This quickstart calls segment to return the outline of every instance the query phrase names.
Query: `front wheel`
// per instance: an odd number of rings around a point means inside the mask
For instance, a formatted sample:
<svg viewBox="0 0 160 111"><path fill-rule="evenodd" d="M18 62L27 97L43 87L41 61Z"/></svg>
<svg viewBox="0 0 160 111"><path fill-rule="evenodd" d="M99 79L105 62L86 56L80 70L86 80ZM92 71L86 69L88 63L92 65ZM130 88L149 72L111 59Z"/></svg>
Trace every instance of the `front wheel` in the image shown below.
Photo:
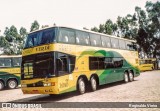
<svg viewBox="0 0 160 111"><path fill-rule="evenodd" d="M84 79L81 77L78 81L78 90L80 94L84 94L86 90L86 85Z"/></svg>
<svg viewBox="0 0 160 111"><path fill-rule="evenodd" d="M1 80L0 82L0 89L1 91L4 87L4 84Z"/></svg>
<svg viewBox="0 0 160 111"><path fill-rule="evenodd" d="M91 83L91 87L92 91L95 91L97 88L97 81L95 77L93 76L92 76L90 81Z"/></svg>
<svg viewBox="0 0 160 111"><path fill-rule="evenodd" d="M12 79L8 81L8 88L11 89L15 89L18 85L16 81L17 80Z"/></svg>
<svg viewBox="0 0 160 111"><path fill-rule="evenodd" d="M129 82L129 80L128 73L126 71L124 74L124 81L125 83Z"/></svg>

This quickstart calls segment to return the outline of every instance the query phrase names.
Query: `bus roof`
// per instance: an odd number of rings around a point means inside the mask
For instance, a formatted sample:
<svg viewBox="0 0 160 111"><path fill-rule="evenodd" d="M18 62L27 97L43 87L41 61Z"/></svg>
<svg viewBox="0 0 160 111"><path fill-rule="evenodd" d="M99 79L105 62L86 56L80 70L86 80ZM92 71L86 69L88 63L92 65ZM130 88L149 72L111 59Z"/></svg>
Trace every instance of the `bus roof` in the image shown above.
<svg viewBox="0 0 160 111"><path fill-rule="evenodd" d="M96 32L89 30L85 29L87 30L83 29L80 29L66 26L51 26L49 27L41 28L41 29L30 32L29 34L32 33L37 32L42 30L56 27L59 28L68 28L77 30L81 31L88 32L101 35L104 36L108 36L114 38L121 39L127 41L128 41L136 43L136 41L135 40L131 40L119 37L110 35L97 32Z"/></svg>
<svg viewBox="0 0 160 111"><path fill-rule="evenodd" d="M11 58L22 57L22 55L0 55L0 58Z"/></svg>

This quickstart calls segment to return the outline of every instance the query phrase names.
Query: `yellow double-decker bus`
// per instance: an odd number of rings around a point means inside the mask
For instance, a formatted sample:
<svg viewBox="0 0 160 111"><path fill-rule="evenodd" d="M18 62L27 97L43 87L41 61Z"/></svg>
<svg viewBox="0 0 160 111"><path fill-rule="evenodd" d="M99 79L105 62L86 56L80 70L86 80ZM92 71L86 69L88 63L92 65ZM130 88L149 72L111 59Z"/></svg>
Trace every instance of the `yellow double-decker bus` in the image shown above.
<svg viewBox="0 0 160 111"><path fill-rule="evenodd" d="M20 77L21 73L20 75L21 71L20 69L21 61L21 55L1 55L0 58L0 90L1 90L6 87L11 88L9 89L13 89L17 87L20 83Z"/></svg>
<svg viewBox="0 0 160 111"><path fill-rule="evenodd" d="M83 30L67 27L59 26L55 26L39 30L29 33L26 42L25 46L22 53L21 80L21 84L22 90L24 94L61 94L63 93L77 90L81 94L86 93L87 88L91 88L94 92L98 87L100 85L121 81L129 82L134 80L134 78L140 75L138 68L139 63L138 60L138 53L136 50L136 45L135 41L112 36L94 32L93 31Z"/></svg>

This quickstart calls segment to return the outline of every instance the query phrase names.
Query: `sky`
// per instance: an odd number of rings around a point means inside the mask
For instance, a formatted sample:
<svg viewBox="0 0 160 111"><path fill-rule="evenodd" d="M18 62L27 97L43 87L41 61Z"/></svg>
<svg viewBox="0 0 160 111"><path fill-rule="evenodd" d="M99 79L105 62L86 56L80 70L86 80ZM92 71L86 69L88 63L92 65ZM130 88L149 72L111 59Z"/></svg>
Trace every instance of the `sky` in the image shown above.
<svg viewBox="0 0 160 111"><path fill-rule="evenodd" d="M41 26L44 25L52 25L55 23L56 25L71 26L69 27L81 28L85 27L89 29L95 26L99 26L99 24L104 23L108 19L110 19L115 22L118 16L122 16L123 17L127 15L128 14L133 14L135 11L135 6L138 6L144 9L145 4L147 0L0 0L0 31L1 29L0 35L2 35L5 29L5 27L9 27L12 25L16 26L18 29L23 26L24 27L29 31L30 31L31 23L35 20L37 20ZM158 1L156 0L151 0L154 1Z"/></svg>

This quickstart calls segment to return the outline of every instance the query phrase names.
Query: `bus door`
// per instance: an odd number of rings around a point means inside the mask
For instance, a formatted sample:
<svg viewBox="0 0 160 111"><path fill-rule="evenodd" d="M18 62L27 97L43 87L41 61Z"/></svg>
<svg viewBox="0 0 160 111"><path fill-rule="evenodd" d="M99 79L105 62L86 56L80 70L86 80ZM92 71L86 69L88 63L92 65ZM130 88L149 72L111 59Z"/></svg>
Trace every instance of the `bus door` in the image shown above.
<svg viewBox="0 0 160 111"><path fill-rule="evenodd" d="M75 57L67 54L62 53L58 53L57 56L56 62L57 66L57 72L59 77L58 78L58 87L60 92L63 92L68 91L66 90L72 87L73 77L72 73L74 69L75 63Z"/></svg>

